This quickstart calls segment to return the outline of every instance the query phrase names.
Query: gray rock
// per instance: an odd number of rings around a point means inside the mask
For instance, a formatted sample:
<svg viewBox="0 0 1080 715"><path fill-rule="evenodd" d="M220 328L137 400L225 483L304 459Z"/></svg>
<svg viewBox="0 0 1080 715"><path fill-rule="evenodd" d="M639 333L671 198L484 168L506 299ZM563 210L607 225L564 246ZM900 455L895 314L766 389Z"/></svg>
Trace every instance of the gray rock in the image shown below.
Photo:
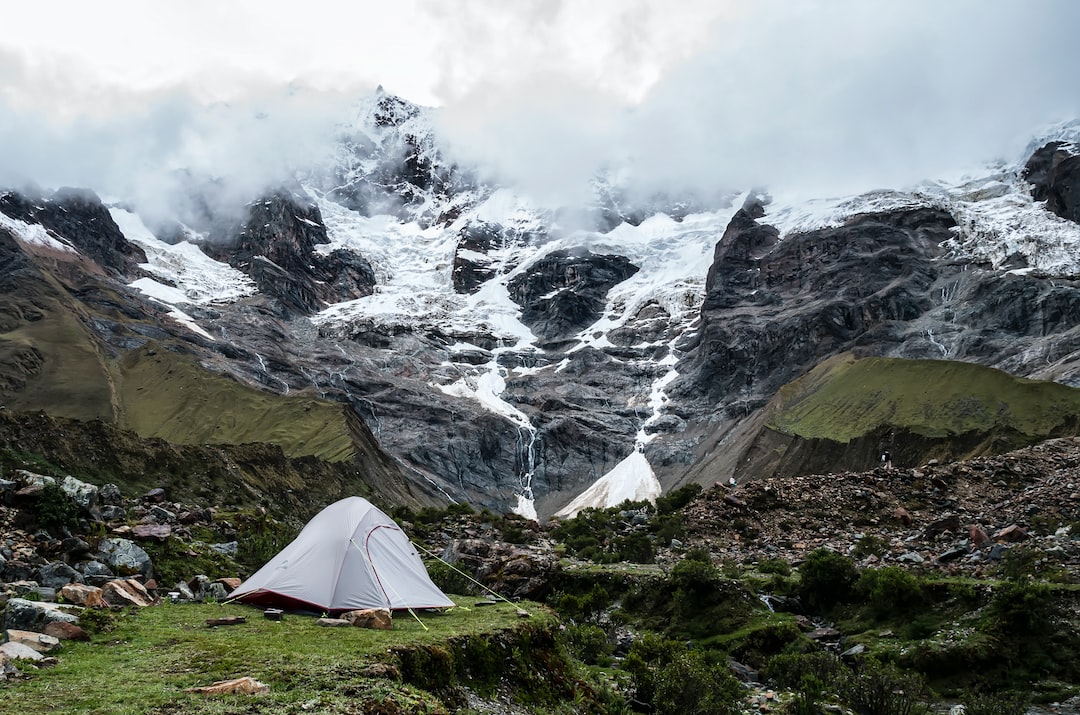
<svg viewBox="0 0 1080 715"><path fill-rule="evenodd" d="M9 600L3 612L3 628L21 630L41 632L45 625L52 622L59 622L77 624L77 617L63 610L57 604L36 601L32 601L20 598L14 598Z"/></svg>
<svg viewBox="0 0 1080 715"><path fill-rule="evenodd" d="M55 589L59 589L73 581L81 583L83 579L82 575L77 570L65 563L61 562L53 562L43 566L38 570L36 579L41 586Z"/></svg>
<svg viewBox="0 0 1080 715"><path fill-rule="evenodd" d="M204 592L204 599L215 601L225 601L228 597L229 591L224 584L215 581L215 582L210 583Z"/></svg>
<svg viewBox="0 0 1080 715"><path fill-rule="evenodd" d="M33 580L36 569L30 564L24 561L18 560L7 560L2 571L2 581L10 583Z"/></svg>
<svg viewBox="0 0 1080 715"><path fill-rule="evenodd" d="M98 498L98 487L94 485L83 482L70 476L66 476L60 483L61 488L78 504L80 508L88 511L97 506Z"/></svg>
<svg viewBox="0 0 1080 715"><path fill-rule="evenodd" d="M124 576L138 574L143 574L148 578L152 577L152 561L149 555L140 547L132 541L122 538L104 539L99 546L100 554L100 559L110 566L116 573Z"/></svg>
<svg viewBox="0 0 1080 715"><path fill-rule="evenodd" d="M159 524L170 524L175 522L177 518L176 514L162 507L154 505L150 508L148 517Z"/></svg>
<svg viewBox="0 0 1080 715"><path fill-rule="evenodd" d="M8 642L0 645L0 654L11 660L22 660L39 661L45 658L42 653L29 646L22 643L14 642Z"/></svg>
<svg viewBox="0 0 1080 715"><path fill-rule="evenodd" d="M238 542L233 541L224 543L212 544L208 545L210 549L216 552L229 557L235 557L238 551Z"/></svg>
<svg viewBox="0 0 1080 715"><path fill-rule="evenodd" d="M120 504L121 500L121 492L118 486L111 483L109 483L102 486L99 490L99 500L101 504L114 506Z"/></svg>
<svg viewBox="0 0 1080 715"><path fill-rule="evenodd" d="M860 655L866 651L866 646L863 644L857 644L840 654L840 658L853 658Z"/></svg>
<svg viewBox="0 0 1080 715"><path fill-rule="evenodd" d="M17 481L24 487L41 487L56 484L57 479L51 476L43 475L26 470L19 469L14 472Z"/></svg>
<svg viewBox="0 0 1080 715"><path fill-rule="evenodd" d="M127 517L127 511L119 506L109 505L105 505L100 509L102 520L111 521L125 520Z"/></svg>
<svg viewBox="0 0 1080 715"><path fill-rule="evenodd" d="M925 562L925 558L916 552L907 552L898 557L897 561L904 563L920 564Z"/></svg>

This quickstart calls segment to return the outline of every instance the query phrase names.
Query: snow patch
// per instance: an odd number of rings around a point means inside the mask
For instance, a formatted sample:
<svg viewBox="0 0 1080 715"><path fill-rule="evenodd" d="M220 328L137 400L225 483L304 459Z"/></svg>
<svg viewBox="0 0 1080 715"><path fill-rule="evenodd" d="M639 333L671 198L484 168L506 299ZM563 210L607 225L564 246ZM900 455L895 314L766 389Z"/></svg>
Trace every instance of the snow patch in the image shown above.
<svg viewBox="0 0 1080 715"><path fill-rule="evenodd" d="M647 500L653 503L661 493L661 486L644 454L635 449L615 467L562 509L555 514L556 517L572 518L585 508L606 508L616 506L626 500L637 501Z"/></svg>
<svg viewBox="0 0 1080 715"><path fill-rule="evenodd" d="M18 240L26 244L34 245L73 254L78 254L77 250L69 244L51 235L42 224L30 224L0 213L0 228L9 231Z"/></svg>

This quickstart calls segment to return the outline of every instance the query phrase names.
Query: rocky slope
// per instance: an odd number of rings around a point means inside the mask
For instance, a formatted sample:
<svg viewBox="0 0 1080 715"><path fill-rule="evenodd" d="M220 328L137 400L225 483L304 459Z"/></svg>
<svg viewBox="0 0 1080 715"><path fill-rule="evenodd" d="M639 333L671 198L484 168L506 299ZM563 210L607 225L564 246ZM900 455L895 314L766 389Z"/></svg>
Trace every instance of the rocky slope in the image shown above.
<svg viewBox="0 0 1080 715"><path fill-rule="evenodd" d="M604 477L637 480L643 490L757 475L739 466L767 425L767 406L779 389L838 353L973 362L1032 378L1077 383L1079 294L1074 199L1076 125L1043 136L1015 165L992 167L976 178L829 201L789 204L757 194L735 198L729 207L692 206L666 199L628 206L616 183L599 180L594 205L576 213L541 207L512 192L482 183L444 155L429 111L382 93L358 105L355 117L342 124L338 151L332 163L298 172L297 183L253 198L236 219L204 196L203 209L164 227L146 224L129 206L105 206L92 194L64 191L42 198L7 192L0 201L0 250L4 250L1 394L9 409L45 409L57 415L107 421L153 436L196 442L267 441L295 451L285 435L294 416L249 431L226 427L300 398L344 405L332 428L369 454L376 439L425 499L458 500L544 518ZM147 349L258 389L266 397L256 408L223 390L184 409L188 383L145 400L167 381L141 384L130 368ZM616 469L635 453L645 454L644 469ZM780 471L798 473L812 467L792 457ZM850 453L840 462L860 466Z"/></svg>

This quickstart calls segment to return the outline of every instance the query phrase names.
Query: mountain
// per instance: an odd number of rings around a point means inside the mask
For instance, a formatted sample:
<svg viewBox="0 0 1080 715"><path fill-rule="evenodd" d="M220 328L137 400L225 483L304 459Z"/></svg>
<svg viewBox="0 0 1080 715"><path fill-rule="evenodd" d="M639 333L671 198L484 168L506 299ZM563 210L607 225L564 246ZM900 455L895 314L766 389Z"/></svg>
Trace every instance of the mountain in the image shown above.
<svg viewBox="0 0 1080 715"><path fill-rule="evenodd" d="M756 190L712 203L657 195L638 202L612 177L598 176L592 202L583 207L551 208L481 179L478 168L458 165L443 146L431 111L379 91L342 123L331 161L299 171L293 183L270 187L236 212L214 207L214 183L190 178L192 210L165 223L81 189L36 196L9 190L0 197L0 397L8 409L110 424L178 444L272 443L291 456L346 461L388 483L387 501L423 504L453 500L539 518L630 494L653 495L685 483L868 467L888 434L921 435L893 451L898 461L962 457L1076 431L1074 400L1064 397L1054 419L956 424L949 401L933 405L936 423L921 432L893 415L870 410L851 370L837 372L837 360L852 360L879 393L891 383L950 385L954 374L997 391L1011 382L967 367L983 365L1019 378L1054 382L1062 395L1080 383L1080 293L1077 123L1042 133L1022 157L962 178L842 198L789 202ZM777 404L827 382L850 402L811 412L828 426L822 434L800 431L807 421ZM864 416L867 430L853 435L841 429L853 414ZM1024 395L1009 410L1042 403ZM996 410L979 392L978 410ZM765 446L783 455L761 459Z"/></svg>

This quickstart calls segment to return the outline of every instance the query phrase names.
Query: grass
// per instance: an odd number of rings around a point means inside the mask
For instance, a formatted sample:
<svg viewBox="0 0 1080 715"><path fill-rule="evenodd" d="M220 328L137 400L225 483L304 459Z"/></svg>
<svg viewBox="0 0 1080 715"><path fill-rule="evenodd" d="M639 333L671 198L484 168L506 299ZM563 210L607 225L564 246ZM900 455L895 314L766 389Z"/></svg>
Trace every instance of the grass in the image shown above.
<svg viewBox="0 0 1080 715"><path fill-rule="evenodd" d="M973 432L985 432L998 428L1011 429L1028 436L1048 436L1080 415L1080 390L1055 383L1021 379L991 368L957 361L880 358L857 359L847 353L826 361L802 378L782 388L769 426L785 434L847 442L887 425L928 437L943 437Z"/></svg>
<svg viewBox="0 0 1080 715"><path fill-rule="evenodd" d="M119 715L154 713L293 713L308 710L322 713L399 712L446 712L438 697L392 678L377 677L376 663L396 666L394 650L414 648L439 652L453 639L484 637L523 628L554 628L553 614L534 604L521 604L533 615L527 620L516 615L516 607L507 604L478 608L473 598L455 597L463 606L441 614L419 614L424 626L405 613L395 614L393 631L316 627L314 617L288 614L279 622L265 620L257 609L231 604L165 604L131 613L121 618L113 631L96 635L91 643L67 643L58 654L59 665L30 672L30 678L0 684L0 715L30 715L50 713L108 713ZM183 692L187 688L248 675L271 686L265 695L210 697ZM246 615L247 623L234 626L207 628L205 619ZM383 702L382 709L364 709L364 703Z"/></svg>
<svg viewBox="0 0 1080 715"><path fill-rule="evenodd" d="M288 457L315 456L328 461L343 461L353 457L354 449L343 405L304 396L286 397L245 386L201 367L190 357L147 347L130 353L122 359L118 392L123 413L120 425L147 437L158 437L177 444L239 444L262 442L279 445Z"/></svg>

